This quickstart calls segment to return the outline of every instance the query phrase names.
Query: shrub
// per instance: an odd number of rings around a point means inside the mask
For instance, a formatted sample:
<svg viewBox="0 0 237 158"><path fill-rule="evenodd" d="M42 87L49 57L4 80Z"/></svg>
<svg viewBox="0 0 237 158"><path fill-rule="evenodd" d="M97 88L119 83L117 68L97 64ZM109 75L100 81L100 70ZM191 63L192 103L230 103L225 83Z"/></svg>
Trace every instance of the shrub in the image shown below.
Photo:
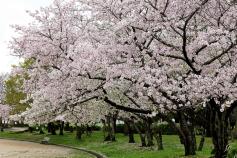
<svg viewBox="0 0 237 158"><path fill-rule="evenodd" d="M119 133L124 133L125 129L125 125L123 124L117 124L116 127L116 132Z"/></svg>
<svg viewBox="0 0 237 158"><path fill-rule="evenodd" d="M162 123L158 124L159 129L162 131L162 134L167 135L176 135L177 133L177 131L172 127L168 124L166 123Z"/></svg>
<svg viewBox="0 0 237 158"><path fill-rule="evenodd" d="M237 149L235 148L230 148L228 154L228 158L237 158Z"/></svg>
<svg viewBox="0 0 237 158"><path fill-rule="evenodd" d="M92 125L94 126L91 126L92 131L100 131L101 130L101 126L97 125Z"/></svg>

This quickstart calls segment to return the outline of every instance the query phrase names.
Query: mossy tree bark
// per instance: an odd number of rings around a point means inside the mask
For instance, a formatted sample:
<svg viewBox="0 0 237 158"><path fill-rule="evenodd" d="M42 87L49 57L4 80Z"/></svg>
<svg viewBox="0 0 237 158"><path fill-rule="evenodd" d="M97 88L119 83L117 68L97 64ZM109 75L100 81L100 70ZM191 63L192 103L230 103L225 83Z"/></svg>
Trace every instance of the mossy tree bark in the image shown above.
<svg viewBox="0 0 237 158"><path fill-rule="evenodd" d="M186 119L185 118L182 112L180 115L180 127L184 134L184 137L181 138L185 149L185 156L191 155L195 155L196 153L196 148L195 137L191 131Z"/></svg>
<svg viewBox="0 0 237 158"><path fill-rule="evenodd" d="M52 131L52 123L50 123L52 122L48 123L47 127L48 131L48 133L51 133Z"/></svg>
<svg viewBox="0 0 237 158"><path fill-rule="evenodd" d="M104 141L116 141L116 126L117 114L110 114L105 116L105 120L103 121L104 127L105 136ZM107 131L107 136L106 134Z"/></svg>
<svg viewBox="0 0 237 158"><path fill-rule="evenodd" d="M157 144L157 150L163 150L164 149L163 144L162 135L162 131L159 126L155 126L154 128L153 126L153 134L156 140Z"/></svg>
<svg viewBox="0 0 237 158"><path fill-rule="evenodd" d="M228 141L230 124L229 122L231 111L229 111L233 109L226 110L222 112L220 112L220 108L215 102L212 98L209 103L211 124L211 133L214 146L214 158L226 158L228 153Z"/></svg>
<svg viewBox="0 0 237 158"><path fill-rule="evenodd" d="M147 146L149 147L154 145L153 140L152 127L151 129L152 122L151 118L147 118L144 123L145 125L145 129L147 140Z"/></svg>
<svg viewBox="0 0 237 158"><path fill-rule="evenodd" d="M40 134L44 134L43 128L42 125L39 125L39 132Z"/></svg>
<svg viewBox="0 0 237 158"><path fill-rule="evenodd" d="M79 140L83 139L82 138L83 131L83 127L79 125L76 125L76 138Z"/></svg>
<svg viewBox="0 0 237 158"><path fill-rule="evenodd" d="M205 129L202 129L201 133L201 137L198 148L198 151L202 151L204 145L205 139Z"/></svg>
<svg viewBox="0 0 237 158"><path fill-rule="evenodd" d="M148 146L147 145L146 140L146 136L144 131L141 129L145 128L141 126L143 125L139 122L138 123L134 123L134 126L138 133L140 137L141 142L141 146L144 147Z"/></svg>
<svg viewBox="0 0 237 158"><path fill-rule="evenodd" d="M0 131L3 132L4 130L4 124L2 122L2 117L0 117Z"/></svg>
<svg viewBox="0 0 237 158"><path fill-rule="evenodd" d="M59 130L60 130L59 135L64 135L64 121L60 121Z"/></svg>
<svg viewBox="0 0 237 158"><path fill-rule="evenodd" d="M51 123L51 130L50 130L52 135L56 135L56 128L54 123Z"/></svg>
<svg viewBox="0 0 237 158"><path fill-rule="evenodd" d="M135 143L134 134L133 123L127 119L125 120L124 121L124 122L127 128L127 131L129 139L129 143Z"/></svg>

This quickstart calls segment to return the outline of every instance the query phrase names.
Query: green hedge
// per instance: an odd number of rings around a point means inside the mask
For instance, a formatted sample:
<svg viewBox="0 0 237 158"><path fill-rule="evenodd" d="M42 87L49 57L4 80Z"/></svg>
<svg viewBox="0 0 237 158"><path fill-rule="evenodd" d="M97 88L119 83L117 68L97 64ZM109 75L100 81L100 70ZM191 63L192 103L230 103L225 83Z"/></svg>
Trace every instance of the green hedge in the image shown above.
<svg viewBox="0 0 237 158"><path fill-rule="evenodd" d="M168 124L159 124L158 126L161 131L162 129L162 134L167 135L176 135L177 133L177 131L172 127Z"/></svg>
<svg viewBox="0 0 237 158"><path fill-rule="evenodd" d="M175 129L173 128L168 124L159 124L154 126L157 126L152 128L160 128L158 129L162 130L162 134L167 135L176 135L177 133ZM117 124L116 127L116 132L119 133L126 133L126 126L123 124ZM137 133L136 129L135 131L134 129L134 133Z"/></svg>

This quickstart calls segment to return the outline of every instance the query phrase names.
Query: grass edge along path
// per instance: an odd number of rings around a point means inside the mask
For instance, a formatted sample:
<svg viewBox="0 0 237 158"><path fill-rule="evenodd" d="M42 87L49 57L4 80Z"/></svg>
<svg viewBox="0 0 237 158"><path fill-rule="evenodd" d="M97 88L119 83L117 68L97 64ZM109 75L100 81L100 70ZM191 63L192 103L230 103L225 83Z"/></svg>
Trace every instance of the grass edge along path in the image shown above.
<svg viewBox="0 0 237 158"><path fill-rule="evenodd" d="M66 145L62 144L50 143L46 145L60 146L58 147L61 147L68 148L81 151L86 153L96 158L107 158L106 156L100 153L96 152L92 150L84 149L86 148L81 148L73 146ZM9 138L1 137L0 135L0 139L7 140L21 141L26 142L30 142L39 144L43 144L37 141L29 140L14 138Z"/></svg>
<svg viewBox="0 0 237 158"><path fill-rule="evenodd" d="M117 141L112 143L108 142L103 142L103 134L101 131L95 132L90 136L83 135L82 140L77 140L75 137L75 133L65 132L63 136L55 135L57 136L50 135L48 134L40 135L37 133L33 133L25 132L23 133L9 132L5 131L7 132L0 133L0 137L5 138L14 138L17 140L30 140L34 142L38 142L38 143L42 141L44 137L50 137L50 144L68 146L82 149L83 150L85 149L90 151L94 151L106 157L111 158L152 158L156 157L161 158L207 158L211 156L212 144L210 138L206 138L203 151L197 152L197 156L188 157L184 157L183 146L176 135L164 135L163 137L165 150L161 151L157 151L153 148L143 148L139 147L140 143L138 135L135 135L136 144L128 144L128 138L122 134L116 134ZM200 139L198 135L197 140L197 144ZM237 145L237 142L235 141L234 145Z"/></svg>

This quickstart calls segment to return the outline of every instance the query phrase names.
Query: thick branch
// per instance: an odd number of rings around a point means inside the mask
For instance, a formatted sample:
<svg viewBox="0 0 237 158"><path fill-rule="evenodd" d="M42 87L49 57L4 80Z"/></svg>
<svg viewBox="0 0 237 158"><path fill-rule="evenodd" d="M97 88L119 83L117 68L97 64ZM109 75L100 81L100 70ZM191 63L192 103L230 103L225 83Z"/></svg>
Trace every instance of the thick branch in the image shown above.
<svg viewBox="0 0 237 158"><path fill-rule="evenodd" d="M228 53L231 49L235 47L237 45L231 44L227 49L220 54L209 60L204 63L203 65L208 65L212 63L224 55Z"/></svg>
<svg viewBox="0 0 237 158"><path fill-rule="evenodd" d="M105 96L104 101L113 107L119 110L122 110L128 112L134 113L147 114L151 114L152 112L150 110L136 109L128 107L122 106L123 105L118 105L118 104L108 99L108 97L106 97Z"/></svg>

